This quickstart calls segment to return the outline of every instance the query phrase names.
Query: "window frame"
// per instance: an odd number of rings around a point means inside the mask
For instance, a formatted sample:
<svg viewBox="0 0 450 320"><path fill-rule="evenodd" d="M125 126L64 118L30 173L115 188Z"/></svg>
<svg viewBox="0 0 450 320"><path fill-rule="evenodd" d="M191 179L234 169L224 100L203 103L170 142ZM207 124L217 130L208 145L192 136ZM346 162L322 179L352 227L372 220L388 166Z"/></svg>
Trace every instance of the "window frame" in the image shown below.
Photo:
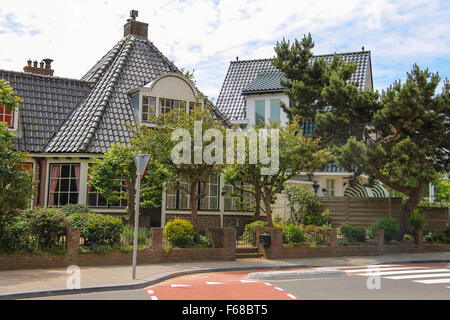
<svg viewBox="0 0 450 320"><path fill-rule="evenodd" d="M242 190L235 190L239 192L239 197L235 197L227 196L227 194L224 195L224 204L226 200L227 199L231 199L231 200L233 204L233 209L226 209L224 206L224 211L229 212L239 212L240 208L238 208L239 204L234 201L233 199L239 198L239 201L242 202L247 198L251 199L255 202L255 196L250 193L246 191ZM233 185L229 183L224 183L224 188L228 187L226 186L231 186L234 191L234 187ZM250 185L240 182L241 187L250 187ZM247 197L243 194L247 192L250 196L251 197Z"/></svg>
<svg viewBox="0 0 450 320"><path fill-rule="evenodd" d="M16 121L18 117L17 112L17 108L13 110L9 109L8 109L2 104L0 104L0 123L7 123L6 127L11 130L15 130L17 127L17 121ZM8 117L10 116L11 118L11 123L12 124L8 125L8 122L5 121L5 119L8 115ZM10 115L6 113L7 112L11 112L11 114Z"/></svg>
<svg viewBox="0 0 450 320"><path fill-rule="evenodd" d="M175 193L170 194L171 197L175 196L175 208L171 207L170 209L168 206L168 194L167 189L165 195L165 210L189 211L191 210L190 205L190 201L189 195L181 195L182 191L179 187L179 183L187 183L185 182L176 181L176 186L170 188L175 189ZM197 199L197 210L202 211L219 212L221 208L220 207L220 201L221 197L220 190L220 185L221 181L220 174L217 174L217 209L207 209L201 208L201 201L204 199ZM187 198L187 208L180 208L180 200L182 196ZM198 193L202 192L201 191L201 181L197 185Z"/></svg>
<svg viewBox="0 0 450 320"><path fill-rule="evenodd" d="M48 164L48 173L47 196L47 207L52 208L60 208L67 204L78 204L80 200L81 177L79 174L78 181L78 188L77 192L70 191L72 180L75 180L76 184L76 177L72 179L72 166L78 166L81 173L81 162L52 162ZM61 189L61 180L62 168L60 169L58 181L58 192L51 192L51 185L52 179L51 175L52 167L57 165L61 167L64 166L70 166L70 171L68 179L69 181L69 191L65 192L61 192L60 187ZM50 198L52 193L55 194L68 193L68 203L61 205L60 200L60 196L57 201L58 205L50 205ZM77 198L76 202L72 203L70 201L70 195L77 193ZM54 203L56 202L54 199Z"/></svg>

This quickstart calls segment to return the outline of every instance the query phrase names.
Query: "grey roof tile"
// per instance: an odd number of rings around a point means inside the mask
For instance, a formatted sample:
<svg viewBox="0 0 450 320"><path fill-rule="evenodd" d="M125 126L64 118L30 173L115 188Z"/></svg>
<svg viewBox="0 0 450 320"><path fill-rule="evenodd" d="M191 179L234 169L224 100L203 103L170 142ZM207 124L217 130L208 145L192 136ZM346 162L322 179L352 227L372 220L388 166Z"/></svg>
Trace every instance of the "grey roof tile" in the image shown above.
<svg viewBox="0 0 450 320"><path fill-rule="evenodd" d="M244 60L231 62L226 75L216 104L219 109L231 120L246 120L245 94L269 92L282 92L283 90L279 83L283 73L272 64L272 59L259 59L257 60ZM366 83L370 61L370 51L361 51L359 52L339 53L338 55L347 63L354 61L357 63L357 69L353 75L351 80L358 83L360 89L366 89ZM313 59L323 58L330 64L335 54L313 56Z"/></svg>
<svg viewBox="0 0 450 320"><path fill-rule="evenodd" d="M16 150L32 152L35 153L42 152L50 137L56 132L63 121L74 109L79 102L89 93L92 84L88 82L84 81L56 77L52 77L12 71L0 70L0 78L10 82L11 87L13 87L16 95L20 96L25 102L20 105L19 114L19 127L16 133L15 146Z"/></svg>

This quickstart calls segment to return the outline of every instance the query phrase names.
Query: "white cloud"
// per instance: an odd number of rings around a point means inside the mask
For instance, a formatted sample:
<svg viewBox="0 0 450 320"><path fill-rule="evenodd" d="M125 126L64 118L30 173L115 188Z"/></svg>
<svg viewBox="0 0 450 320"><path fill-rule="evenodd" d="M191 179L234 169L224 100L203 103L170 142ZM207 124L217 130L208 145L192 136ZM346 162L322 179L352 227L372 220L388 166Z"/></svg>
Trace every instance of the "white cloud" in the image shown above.
<svg viewBox="0 0 450 320"><path fill-rule="evenodd" d="M49 57L55 60L53 66L57 76L79 78L109 50L122 37L124 24L131 9L139 10L138 20L149 22L149 38L169 59L174 60L177 66L195 70L198 86L207 95L217 97L230 60L236 59L267 58L274 56L273 48L278 40L300 38L306 33L311 32L316 43L315 54L359 50L363 44L367 50L371 50L375 83L381 86L405 75L405 62L420 61L445 70L448 74L450 47L449 4L433 0L411 2L407 1L379 0L374 1L270 0L213 1L209 0L169 1L160 0L146 1L131 0L127 1L93 0L58 1L42 0L38 2L17 0L3 3L0 12L0 43L5 44L0 51L0 69L21 70L29 58L40 60ZM7 27L12 15L23 32L19 33ZM445 60L447 64L435 64L435 59Z"/></svg>

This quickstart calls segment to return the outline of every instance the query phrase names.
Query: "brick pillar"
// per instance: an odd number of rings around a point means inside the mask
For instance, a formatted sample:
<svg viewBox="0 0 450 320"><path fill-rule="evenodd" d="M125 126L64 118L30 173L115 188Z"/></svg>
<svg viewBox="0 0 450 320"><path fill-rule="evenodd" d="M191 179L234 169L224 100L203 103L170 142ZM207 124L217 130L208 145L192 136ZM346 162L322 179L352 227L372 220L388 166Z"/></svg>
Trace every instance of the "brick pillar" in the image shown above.
<svg viewBox="0 0 450 320"><path fill-rule="evenodd" d="M222 231L223 238L222 243L224 248L234 248L236 251L236 232L237 232L236 228L221 228L223 232Z"/></svg>
<svg viewBox="0 0 450 320"><path fill-rule="evenodd" d="M225 237L223 228L218 228L208 227L206 230L206 235L211 242L213 248L223 248L224 246L224 237Z"/></svg>
<svg viewBox="0 0 450 320"><path fill-rule="evenodd" d="M328 230L329 244L330 247L335 248L338 246L337 237L337 229L335 228L331 228L333 229Z"/></svg>
<svg viewBox="0 0 450 320"><path fill-rule="evenodd" d="M384 249L384 230L382 229L377 229L379 230L375 230L375 235L377 250L380 253L382 253Z"/></svg>
<svg viewBox="0 0 450 320"><path fill-rule="evenodd" d="M152 248L152 252L156 253L160 253L164 250L162 249L163 233L163 228L151 228L151 232Z"/></svg>
<svg viewBox="0 0 450 320"><path fill-rule="evenodd" d="M270 235L271 241L270 239L270 244L268 247L260 246L264 250L264 254L265 258L272 259L278 258L280 254L283 247L283 238L282 229L276 228L266 228L266 230Z"/></svg>
<svg viewBox="0 0 450 320"><path fill-rule="evenodd" d="M80 245L80 228L68 228L67 243L67 253L69 256L73 256L78 254Z"/></svg>

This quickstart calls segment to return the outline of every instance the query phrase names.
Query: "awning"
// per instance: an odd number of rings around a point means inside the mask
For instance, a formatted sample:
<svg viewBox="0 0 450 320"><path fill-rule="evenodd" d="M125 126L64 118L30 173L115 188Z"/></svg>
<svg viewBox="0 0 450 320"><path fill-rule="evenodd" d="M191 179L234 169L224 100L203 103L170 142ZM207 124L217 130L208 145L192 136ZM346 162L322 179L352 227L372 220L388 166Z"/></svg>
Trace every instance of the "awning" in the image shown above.
<svg viewBox="0 0 450 320"><path fill-rule="evenodd" d="M344 192L344 196L349 197L375 197L380 198L385 197L389 197L389 192L383 187L379 185L375 185L371 187L368 187L361 184L359 184L352 187L348 187Z"/></svg>

